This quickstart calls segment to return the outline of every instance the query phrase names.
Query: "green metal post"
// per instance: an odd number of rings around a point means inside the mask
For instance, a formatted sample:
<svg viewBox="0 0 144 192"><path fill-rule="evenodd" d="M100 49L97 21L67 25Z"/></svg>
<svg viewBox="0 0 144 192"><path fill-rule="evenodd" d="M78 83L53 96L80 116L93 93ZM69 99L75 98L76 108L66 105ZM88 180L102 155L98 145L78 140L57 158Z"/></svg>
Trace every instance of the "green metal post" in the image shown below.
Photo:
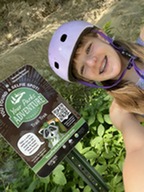
<svg viewBox="0 0 144 192"><path fill-rule="evenodd" d="M91 188L93 191L94 192L108 192L108 188L107 186L101 177L98 173L88 162L84 156L83 156L74 148L66 157L65 159L67 163L71 164L70 165L83 179Z"/></svg>

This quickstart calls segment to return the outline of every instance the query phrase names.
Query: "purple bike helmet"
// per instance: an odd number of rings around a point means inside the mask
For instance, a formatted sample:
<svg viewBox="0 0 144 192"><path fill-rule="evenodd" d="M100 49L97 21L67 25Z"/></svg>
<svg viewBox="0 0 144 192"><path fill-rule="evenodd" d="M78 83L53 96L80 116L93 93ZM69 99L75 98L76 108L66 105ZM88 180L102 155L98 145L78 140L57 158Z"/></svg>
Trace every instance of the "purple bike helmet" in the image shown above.
<svg viewBox="0 0 144 192"><path fill-rule="evenodd" d="M70 81L74 81L74 79L70 73L70 68L73 56L74 53L78 43L81 36L85 31L93 28L95 26L85 21L71 21L66 23L65 23L58 28L53 35L49 45L48 52L49 62L50 66L55 73L63 79L70 82Z"/></svg>

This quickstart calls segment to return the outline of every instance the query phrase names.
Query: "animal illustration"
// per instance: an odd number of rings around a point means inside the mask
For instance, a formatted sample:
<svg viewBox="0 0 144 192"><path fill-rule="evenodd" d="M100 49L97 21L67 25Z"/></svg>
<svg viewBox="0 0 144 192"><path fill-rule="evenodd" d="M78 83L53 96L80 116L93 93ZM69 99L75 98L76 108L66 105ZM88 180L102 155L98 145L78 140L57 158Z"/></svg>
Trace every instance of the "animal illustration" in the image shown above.
<svg viewBox="0 0 144 192"><path fill-rule="evenodd" d="M64 135L63 133L60 133L59 128L55 123L55 121L53 121L49 124L48 125L48 126L39 130L39 132L42 136L43 134L43 138L48 140L48 147L51 148L56 145L59 141Z"/></svg>

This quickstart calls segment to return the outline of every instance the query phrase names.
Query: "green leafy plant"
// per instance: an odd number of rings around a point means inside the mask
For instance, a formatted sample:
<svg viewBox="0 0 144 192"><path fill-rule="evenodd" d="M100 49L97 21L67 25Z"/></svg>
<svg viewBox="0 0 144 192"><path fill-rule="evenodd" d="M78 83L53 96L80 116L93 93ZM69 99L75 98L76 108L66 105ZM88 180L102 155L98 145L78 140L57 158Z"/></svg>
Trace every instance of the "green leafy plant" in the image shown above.
<svg viewBox="0 0 144 192"><path fill-rule="evenodd" d="M97 90L96 92L93 96L90 103L83 109L81 113L86 120L87 120L89 127L90 130L87 136L82 142L78 143L77 148L81 154L85 156L89 161L91 165L95 167L95 168L104 178L108 185L110 189L110 191L115 191L120 192L124 191L123 187L122 174L122 167L124 159L125 153L125 151L123 143L123 139L121 133L118 131L116 129L112 124L109 117L109 106L111 101L111 97L107 95L104 91L97 93Z"/></svg>

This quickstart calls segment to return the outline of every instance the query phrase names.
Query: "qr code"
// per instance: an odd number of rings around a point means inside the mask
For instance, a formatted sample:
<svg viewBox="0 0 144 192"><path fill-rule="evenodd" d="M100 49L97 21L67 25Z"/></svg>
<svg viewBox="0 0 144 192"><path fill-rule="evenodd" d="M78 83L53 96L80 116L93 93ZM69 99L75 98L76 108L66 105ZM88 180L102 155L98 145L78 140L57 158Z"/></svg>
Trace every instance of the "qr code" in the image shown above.
<svg viewBox="0 0 144 192"><path fill-rule="evenodd" d="M61 122L62 122L66 119L68 119L68 117L71 113L67 107L62 103L60 103L52 112L60 121Z"/></svg>

